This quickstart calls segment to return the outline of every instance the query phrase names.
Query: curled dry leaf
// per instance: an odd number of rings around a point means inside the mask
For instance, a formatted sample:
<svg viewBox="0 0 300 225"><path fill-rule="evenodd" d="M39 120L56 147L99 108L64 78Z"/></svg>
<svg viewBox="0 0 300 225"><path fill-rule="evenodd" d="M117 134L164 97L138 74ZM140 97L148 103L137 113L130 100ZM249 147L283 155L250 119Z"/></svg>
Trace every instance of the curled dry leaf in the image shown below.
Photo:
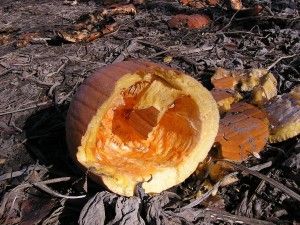
<svg viewBox="0 0 300 225"><path fill-rule="evenodd" d="M220 113L222 113L230 110L232 104L241 100L242 96L237 92L233 90L229 89L212 89L211 92L218 105L218 106Z"/></svg>
<svg viewBox="0 0 300 225"><path fill-rule="evenodd" d="M73 159L84 169L92 168L91 178L105 186L112 191L122 195L132 196L137 183L142 183L142 188L147 192L158 193L183 181L196 170L198 163L204 160L213 143L218 130L219 116L217 105L210 92L193 78L169 67L163 66L146 61L137 60L118 63L108 66L97 72L83 83L75 95L68 112L66 128L68 148Z"/></svg>
<svg viewBox="0 0 300 225"><path fill-rule="evenodd" d="M179 14L174 16L168 21L168 26L171 28L175 28L180 29L178 28L186 27L190 29L196 29L203 28L209 25L211 21L209 17L205 15L197 14L189 15L183 14Z"/></svg>
<svg viewBox="0 0 300 225"><path fill-rule="evenodd" d="M145 223L140 214L140 206L141 202L138 197L133 197L129 198L121 197L115 194L107 192L100 192L90 199L81 211L78 223L81 225L91 225L89 224L97 225L112 224L135 225L144 225Z"/></svg>
<svg viewBox="0 0 300 225"><path fill-rule="evenodd" d="M247 159L253 152L260 152L264 147L268 139L269 135L268 120L266 114L258 108L252 105L243 102L239 102L232 105L230 111L226 113L224 117L220 121L220 126L218 134L216 138L216 145L219 150L220 156L226 159L237 161L243 161Z"/></svg>
<svg viewBox="0 0 300 225"><path fill-rule="evenodd" d="M280 95L270 101L263 106L266 112L270 122L270 134L269 141L272 143L280 142L296 136L300 133L300 85L297 85L291 92Z"/></svg>

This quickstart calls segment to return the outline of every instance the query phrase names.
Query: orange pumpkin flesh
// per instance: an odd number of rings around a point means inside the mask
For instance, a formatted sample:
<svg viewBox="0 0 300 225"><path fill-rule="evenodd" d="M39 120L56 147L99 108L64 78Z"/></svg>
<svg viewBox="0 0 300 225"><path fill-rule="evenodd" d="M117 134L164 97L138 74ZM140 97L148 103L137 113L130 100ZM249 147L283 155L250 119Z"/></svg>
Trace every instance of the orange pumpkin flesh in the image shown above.
<svg viewBox="0 0 300 225"><path fill-rule="evenodd" d="M218 129L219 115L216 103L211 95L204 87L191 77L168 67L163 67L157 64L144 61L128 61L108 66L96 73L85 81L75 95L68 112L66 128L68 145L72 158L84 169L91 169L92 173L91 178L98 182L103 184L112 191L122 195L133 196L136 185L141 182L146 193L158 193L183 181L196 170L198 163L204 160L213 143Z"/></svg>

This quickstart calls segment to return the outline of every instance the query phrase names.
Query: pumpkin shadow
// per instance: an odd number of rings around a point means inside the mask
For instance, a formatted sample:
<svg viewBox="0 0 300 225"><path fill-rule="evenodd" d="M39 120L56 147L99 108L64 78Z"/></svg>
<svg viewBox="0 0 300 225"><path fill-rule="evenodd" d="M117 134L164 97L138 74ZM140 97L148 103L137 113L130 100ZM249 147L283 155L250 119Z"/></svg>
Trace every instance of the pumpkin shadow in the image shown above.
<svg viewBox="0 0 300 225"><path fill-rule="evenodd" d="M54 190L62 194L70 193L70 195L81 195L85 193L83 188L85 180L85 174L80 170L76 166L69 156L66 143L65 134L65 120L68 108L68 105L52 107L43 109L33 114L26 120L24 128L27 140L26 144L26 148L31 157L37 161L42 165L48 166L49 176L47 179L63 177L71 177L71 180L67 182L63 182L51 185L50 187ZM77 224L80 212L89 198L82 198L84 199L68 200L64 203L64 207L59 217L60 224ZM88 196L93 196L96 192L101 191L101 188L90 181L88 183ZM58 203L60 199L56 199Z"/></svg>

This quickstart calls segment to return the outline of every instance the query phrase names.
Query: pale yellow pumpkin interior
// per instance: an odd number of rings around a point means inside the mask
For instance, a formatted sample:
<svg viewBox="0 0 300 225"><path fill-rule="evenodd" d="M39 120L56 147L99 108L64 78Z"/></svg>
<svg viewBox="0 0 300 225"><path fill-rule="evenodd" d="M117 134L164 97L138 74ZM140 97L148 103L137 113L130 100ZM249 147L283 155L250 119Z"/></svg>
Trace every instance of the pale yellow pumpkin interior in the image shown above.
<svg viewBox="0 0 300 225"><path fill-rule="evenodd" d="M183 157L185 157L194 146L196 141L199 136L201 127L201 122L199 116L199 111L196 104L191 97L169 85L163 80L153 77L153 80L149 82L138 82L121 92L119 98L117 98L112 106L105 114L99 126L96 146L94 152L94 156L98 160L99 164L104 165L122 172L131 174L134 176L147 176L162 165L173 167L180 163ZM149 90L153 93L153 103L148 105L143 101L146 94L148 98L152 94L146 92ZM165 96L170 100L170 96L174 91L178 92L171 101L164 101ZM168 86L166 89L161 86Z"/></svg>
<svg viewBox="0 0 300 225"><path fill-rule="evenodd" d="M205 158L213 142L217 132L219 117L216 104L209 92L193 78L183 74L178 75L172 71L162 71L151 73L126 74L116 84L114 93L110 97L98 110L88 127L86 134L83 138L77 154L78 161L88 167L93 169L95 173L101 175L104 183L109 189L117 193L128 196L132 195L136 184L142 181L146 192L159 192L183 181L195 170L199 162Z"/></svg>

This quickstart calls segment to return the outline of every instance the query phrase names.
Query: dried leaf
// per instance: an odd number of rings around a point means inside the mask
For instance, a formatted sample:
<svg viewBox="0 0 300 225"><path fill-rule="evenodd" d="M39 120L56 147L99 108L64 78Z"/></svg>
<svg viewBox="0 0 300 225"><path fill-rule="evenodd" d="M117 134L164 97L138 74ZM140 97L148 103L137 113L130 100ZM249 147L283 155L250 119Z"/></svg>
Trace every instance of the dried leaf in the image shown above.
<svg viewBox="0 0 300 225"><path fill-rule="evenodd" d="M146 224L140 215L140 199L137 197L131 197L129 198L125 197L121 197L115 194L105 191L97 194L89 200L82 210L80 214L79 225L102 225L106 224L133 225L142 225Z"/></svg>
<svg viewBox="0 0 300 225"><path fill-rule="evenodd" d="M37 224L43 220L51 211L54 207L55 205L55 201L45 197L29 196L30 197L23 202L22 201L21 210L21 220L20 224L25 225L32 225Z"/></svg>
<svg viewBox="0 0 300 225"><path fill-rule="evenodd" d="M170 224L174 225L189 224L196 223L201 216L201 212L197 212L197 209L190 208L183 210L179 211L175 211L179 206L180 202L180 197L174 193L170 192L162 192L161 194L155 195L151 197L147 202L146 209L147 207L146 214L146 219L148 224L165 225Z"/></svg>

